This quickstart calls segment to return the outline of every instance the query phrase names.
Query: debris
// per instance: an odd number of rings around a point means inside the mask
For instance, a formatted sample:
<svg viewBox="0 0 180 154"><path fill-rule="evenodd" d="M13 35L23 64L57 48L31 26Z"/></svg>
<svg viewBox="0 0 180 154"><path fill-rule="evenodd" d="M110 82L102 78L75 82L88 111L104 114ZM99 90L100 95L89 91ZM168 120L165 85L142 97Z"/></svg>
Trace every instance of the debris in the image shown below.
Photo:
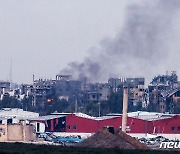
<svg viewBox="0 0 180 154"><path fill-rule="evenodd" d="M149 149L145 144L141 143L132 137L123 132L113 128L114 129L112 132L112 127L108 127L110 128L104 128L92 136L88 138L82 142L77 144L76 146L81 147L101 148L111 148L128 149Z"/></svg>

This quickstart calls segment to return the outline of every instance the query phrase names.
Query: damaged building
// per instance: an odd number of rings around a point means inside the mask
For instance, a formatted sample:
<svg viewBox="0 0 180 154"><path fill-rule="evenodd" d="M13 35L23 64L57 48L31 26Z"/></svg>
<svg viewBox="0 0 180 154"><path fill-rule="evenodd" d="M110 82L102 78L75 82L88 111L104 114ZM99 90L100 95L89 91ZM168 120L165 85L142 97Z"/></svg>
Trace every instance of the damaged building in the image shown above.
<svg viewBox="0 0 180 154"><path fill-rule="evenodd" d="M174 113L174 102L180 101L179 100L180 94L179 89L180 91L180 84L178 81L178 77L175 71L173 71L170 75L166 74L167 75L160 75L155 77L149 85L148 87L149 97L149 102L150 102L149 106L149 110L152 111L164 113L165 112Z"/></svg>
<svg viewBox="0 0 180 154"><path fill-rule="evenodd" d="M137 78L111 78L108 80L108 84L109 84L113 92L117 92L119 90L120 92L124 91L122 90L124 86L127 86L128 88L128 98L129 106L133 107L134 106L138 106L140 101L142 103L144 99L145 87L145 78L139 77L135 77Z"/></svg>
<svg viewBox="0 0 180 154"><path fill-rule="evenodd" d="M0 81L0 100L2 100L4 96L8 95L8 93L10 90L10 82L2 81Z"/></svg>
<svg viewBox="0 0 180 154"><path fill-rule="evenodd" d="M71 75L57 75L56 78L56 83L54 89L55 87L55 93L57 97L61 100L62 99L64 99L68 101L69 99L73 99L73 97L76 97L81 90L81 81L77 80L73 80Z"/></svg>
<svg viewBox="0 0 180 154"><path fill-rule="evenodd" d="M92 84L87 84L85 89L84 90L84 102L87 103L94 102L92 103L104 102L108 101L108 99L110 95L110 86L108 84L96 83L94 84L90 83Z"/></svg>
<svg viewBox="0 0 180 154"><path fill-rule="evenodd" d="M36 106L37 105L37 101L39 105L43 107L45 102L46 102L48 98L48 94L49 95L53 94L53 88L56 82L54 80L50 80L44 79L46 80L40 79L39 80L35 80L33 84L33 88L32 95L33 95L32 106Z"/></svg>

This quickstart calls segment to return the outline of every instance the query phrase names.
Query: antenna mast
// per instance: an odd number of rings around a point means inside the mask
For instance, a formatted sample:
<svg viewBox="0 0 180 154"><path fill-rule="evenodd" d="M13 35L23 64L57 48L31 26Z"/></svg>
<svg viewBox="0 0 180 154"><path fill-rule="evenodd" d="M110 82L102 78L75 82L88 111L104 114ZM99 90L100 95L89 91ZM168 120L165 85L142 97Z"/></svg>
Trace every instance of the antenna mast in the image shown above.
<svg viewBox="0 0 180 154"><path fill-rule="evenodd" d="M12 59L11 57L10 64L10 89L12 89Z"/></svg>

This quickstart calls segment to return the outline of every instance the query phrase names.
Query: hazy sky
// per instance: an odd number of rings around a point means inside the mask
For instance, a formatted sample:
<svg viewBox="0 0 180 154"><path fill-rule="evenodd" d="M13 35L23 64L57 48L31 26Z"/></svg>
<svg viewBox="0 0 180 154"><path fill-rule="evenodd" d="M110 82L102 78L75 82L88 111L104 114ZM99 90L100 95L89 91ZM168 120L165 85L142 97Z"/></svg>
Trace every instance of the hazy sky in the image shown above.
<svg viewBox="0 0 180 154"><path fill-rule="evenodd" d="M32 75L35 74L35 78L55 78L56 73L57 74L71 62L75 61L79 62L84 61L85 57L88 57L93 48L98 47L100 43L102 47L104 42L105 42L104 47L108 44L114 44L115 41L118 34L123 31L130 31L123 28L129 26L125 24L133 24L126 19L131 17L131 10L140 10L142 14L147 14L152 11L153 17L149 18L155 18L158 13L153 15L153 9L158 8L162 5L153 6L156 2L152 2L148 13L146 13L146 9L147 5L143 6L144 0L141 1L141 3L134 0L129 1L125 0L0 0L0 76L0 80L10 80L10 62L12 57L13 81L19 83L32 83ZM108 78L110 74L121 74L121 70L118 68L114 68L120 72L111 71L111 70L106 71L104 78ZM177 22L173 24L173 34L178 30L179 21L173 20ZM152 73L156 74L160 70L164 71L170 67L160 67L158 63L158 70ZM135 74L135 75L146 76L146 72L142 71ZM132 75L131 73L125 72L123 68L123 75ZM101 41L105 38L113 39L111 41ZM177 35L173 35L173 39L178 40ZM161 15L164 10L164 8L159 10ZM175 65L169 68L176 70ZM175 57L170 54L169 57L173 58ZM107 57L105 57L103 61L107 61ZM171 10L174 6L172 4L172 8L167 8ZM169 20L163 20L163 22L167 22ZM163 31L168 31L165 27ZM169 47L171 48L173 44L171 43ZM133 8L135 3L137 7ZM176 54L176 48L173 52ZM122 37L126 39L126 35ZM144 42L144 46L148 45ZM92 53L96 53L97 49ZM98 57L96 61L100 61ZM164 36L169 37L169 34ZM156 19L162 19L160 17ZM165 23L161 23L162 26ZM136 70L132 70L134 73ZM143 20L139 22L144 22ZM132 60L133 55L130 60Z"/></svg>
<svg viewBox="0 0 180 154"><path fill-rule="evenodd" d="M126 0L0 0L0 76L0 80L9 80L10 62L12 57L13 71L13 81L19 83L32 82L32 75L35 74L36 78L42 77L55 78L55 75L71 61L80 61L87 53L88 49L97 44L100 40L106 36L114 36L121 27L123 18L125 3Z"/></svg>

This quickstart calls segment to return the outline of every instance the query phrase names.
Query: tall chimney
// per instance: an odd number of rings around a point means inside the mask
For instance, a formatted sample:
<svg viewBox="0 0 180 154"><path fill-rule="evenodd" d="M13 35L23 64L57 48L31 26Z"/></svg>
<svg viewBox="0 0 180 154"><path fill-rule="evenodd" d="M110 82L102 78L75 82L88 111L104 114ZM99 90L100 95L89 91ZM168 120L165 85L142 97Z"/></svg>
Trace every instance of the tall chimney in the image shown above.
<svg viewBox="0 0 180 154"><path fill-rule="evenodd" d="M126 129L127 119L127 115L128 101L128 88L124 86L123 91L123 107L122 122L122 131L126 133Z"/></svg>

